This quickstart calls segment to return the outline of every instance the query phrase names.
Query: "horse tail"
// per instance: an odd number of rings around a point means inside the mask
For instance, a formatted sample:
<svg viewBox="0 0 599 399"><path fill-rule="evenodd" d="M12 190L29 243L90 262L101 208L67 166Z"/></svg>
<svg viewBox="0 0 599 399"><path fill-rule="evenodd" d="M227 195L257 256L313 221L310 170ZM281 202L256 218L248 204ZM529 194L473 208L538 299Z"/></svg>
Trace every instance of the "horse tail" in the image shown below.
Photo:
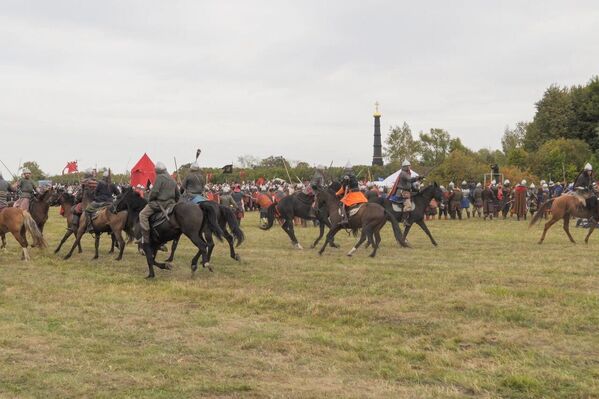
<svg viewBox="0 0 599 399"><path fill-rule="evenodd" d="M217 212L216 209L219 205L215 203L213 204L208 204L206 200L205 202L200 203L200 208L204 211L205 217L205 223L207 223L207 226L212 233L214 233L218 240L222 242L222 238L224 233L218 222Z"/></svg>
<svg viewBox="0 0 599 399"><path fill-rule="evenodd" d="M226 220L227 224L231 230L236 240L236 247L240 246L245 239L245 235L241 229L239 223L235 214L229 207L225 206L221 206L220 208L223 213Z"/></svg>
<svg viewBox="0 0 599 399"><path fill-rule="evenodd" d="M265 226L261 226L259 227L263 230L268 230L273 227L275 216L275 212L277 204L273 203L268 207L267 214L267 223Z"/></svg>
<svg viewBox="0 0 599 399"><path fill-rule="evenodd" d="M539 221L543 216L547 209L551 207L555 198L553 198L544 202L534 215L529 225L529 227L531 227Z"/></svg>
<svg viewBox="0 0 599 399"><path fill-rule="evenodd" d="M24 225L27 232L32 236L34 245L40 248L44 248L48 246L44 238L35 221L31 215L28 211L23 211Z"/></svg>
<svg viewBox="0 0 599 399"><path fill-rule="evenodd" d="M384 211L387 219L391 223L395 237L400 246L408 248L411 246L406 242L400 227L399 224L396 219L389 211L385 209Z"/></svg>

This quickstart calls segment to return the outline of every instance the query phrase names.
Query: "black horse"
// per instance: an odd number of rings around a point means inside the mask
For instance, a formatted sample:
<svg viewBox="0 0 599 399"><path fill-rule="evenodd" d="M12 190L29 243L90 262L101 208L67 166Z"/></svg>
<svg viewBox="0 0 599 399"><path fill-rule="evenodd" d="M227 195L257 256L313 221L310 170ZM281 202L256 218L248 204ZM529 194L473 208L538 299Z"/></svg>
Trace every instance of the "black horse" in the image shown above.
<svg viewBox="0 0 599 399"><path fill-rule="evenodd" d="M440 203L443 197L443 193L439 186L435 182L419 192L412 195L412 202L414 206L414 210L409 215L406 221L404 220L405 225L404 238L407 238L409 232L413 224L419 225L429 238L434 246L438 246L424 221L425 217L425 211L433 198L437 200ZM389 199L380 197L378 198L374 198L373 201L383 206L387 211L393 215L399 223L403 217L403 213L401 210L397 210L393 203Z"/></svg>
<svg viewBox="0 0 599 399"><path fill-rule="evenodd" d="M182 234L186 235L199 250L191 261L191 269L194 273L198 267L197 262L202 256L202 266L212 271L207 258L207 244L201 235L205 227L215 234L218 239L222 240L223 232L219 225L215 214L208 209L206 213L198 206L190 202L179 202L173 208L166 221L160 224L152 226L149 243L143 246L149 270L148 278L155 278L154 266L163 269L170 269L171 265L167 263L160 263L156 261L156 254L161 245L169 241L179 239ZM140 197L131 188L127 188L116 202L116 211L131 210L130 206L135 202L139 202ZM138 220L139 214L133 216ZM141 230L136 228L137 233Z"/></svg>
<svg viewBox="0 0 599 399"><path fill-rule="evenodd" d="M241 260L240 256L235 252L235 247L239 247L245 239L245 235L241 229L235 213L231 208L217 203L213 201L204 201L199 204L200 208L206 211L211 211L215 213L217 218L218 223L222 230L223 236L228 243L230 251L230 257L237 261ZM209 228L205 228L202 232L203 237L207 243L208 247L208 261L210 261L213 250L215 246L214 241L212 238L213 233ZM170 255L166 262L172 262L178 244L178 240L173 240ZM232 230L229 233L228 229Z"/></svg>
<svg viewBox="0 0 599 399"><path fill-rule="evenodd" d="M267 225L259 227L263 230L269 230L273 226L275 218L280 218L283 222L281 227L288 235L295 248L299 249L303 249L296 236L295 237L293 218L298 217L306 220L319 221L319 235L312 245L313 249L324 235L325 226L331 228L326 207L314 208L314 197L300 192L282 198L278 203L271 204L267 211ZM332 240L329 244L333 247L338 247Z"/></svg>

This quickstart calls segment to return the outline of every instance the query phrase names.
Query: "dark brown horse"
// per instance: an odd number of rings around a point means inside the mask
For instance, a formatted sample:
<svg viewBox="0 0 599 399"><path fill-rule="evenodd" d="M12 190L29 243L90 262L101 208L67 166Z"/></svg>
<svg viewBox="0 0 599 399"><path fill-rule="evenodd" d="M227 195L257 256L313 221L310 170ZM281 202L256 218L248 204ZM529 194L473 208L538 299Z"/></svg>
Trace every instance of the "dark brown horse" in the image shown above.
<svg viewBox="0 0 599 399"><path fill-rule="evenodd" d="M25 234L28 233L33 237L33 243L36 247L43 248L47 246L42 234L29 212L18 208L9 207L0 210L0 234L2 237L2 249L4 249L6 244L5 238L5 234L10 232L21 246L22 248L22 259L26 261L30 260L28 249L28 242Z"/></svg>
<svg viewBox="0 0 599 399"><path fill-rule="evenodd" d="M43 233L43 230L48 218L48 214L50 206L57 203L58 193L51 187L42 193L32 198L30 202L29 211L32 217L35 221L40 231Z"/></svg>
<svg viewBox="0 0 599 399"><path fill-rule="evenodd" d="M319 252L320 256L323 253L326 247L334 238L339 231L345 228L352 229L355 233L361 228L361 234L359 239L347 255L352 256L355 251L367 240L373 248L372 253L368 256L375 257L381 240L380 231L387 221L391 222L395 238L402 247L409 247L403 236L399 225L394 216L389 213L384 207L376 203L364 203L360 205L355 214L349 214L349 225L341 225L341 216L338 211L341 203L330 189L319 189L316 194L318 206L326 206L332 227L327 235L326 240Z"/></svg>
<svg viewBox="0 0 599 399"><path fill-rule="evenodd" d="M597 198L594 197L586 200L592 206L585 206L577 196L572 194L565 194L558 197L547 200L541 205L531 221L529 226L534 226L546 213L549 209L551 213L551 219L545 223L543 232L538 244L542 244L545 238L547 232L551 226L563 218L563 229L571 242L576 243L569 231L569 222L571 217L584 218L591 219L591 226L585 238L585 243L588 243L589 237L593 232L598 219L597 210Z"/></svg>
<svg viewBox="0 0 599 399"><path fill-rule="evenodd" d="M66 241L76 230L78 226L73 226L73 210L75 206L76 201L74 196L66 192L60 192L57 199L57 203L62 207L62 215L66 220L67 226L67 230L64 235L54 252L55 254L59 252L62 246ZM82 253L82 250L80 242L77 244L78 249L78 253Z"/></svg>

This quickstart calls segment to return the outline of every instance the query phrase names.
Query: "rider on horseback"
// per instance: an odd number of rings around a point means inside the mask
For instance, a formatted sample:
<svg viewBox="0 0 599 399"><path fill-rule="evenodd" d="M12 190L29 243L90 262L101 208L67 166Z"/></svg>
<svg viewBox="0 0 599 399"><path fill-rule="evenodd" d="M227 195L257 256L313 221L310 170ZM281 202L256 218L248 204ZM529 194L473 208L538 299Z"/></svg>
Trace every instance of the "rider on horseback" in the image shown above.
<svg viewBox="0 0 599 399"><path fill-rule="evenodd" d="M575 190L575 194L580 200L583 205L587 206L587 200L594 195L593 188L593 181L594 183L592 166L590 163L586 163L583 170L580 173L576 179L574 184Z"/></svg>
<svg viewBox="0 0 599 399"><path fill-rule="evenodd" d="M346 166L344 175L341 184L341 188L336 193L336 197L342 197L341 200L340 210L341 220L340 224L347 224L349 220L347 213L347 209L355 205L368 202L368 200L360 190L358 180L351 168L349 162Z"/></svg>
<svg viewBox="0 0 599 399"><path fill-rule="evenodd" d="M29 210L30 199L37 193L37 185L31 178L31 171L27 168L23 168L22 174L22 178L16 184L14 188L21 192L20 198L15 202L14 206L23 210Z"/></svg>
<svg viewBox="0 0 599 399"><path fill-rule="evenodd" d="M400 195L403 200L403 207L404 219L407 220L407 217L413 209L411 198L414 184L422 179L422 177L416 175L411 170L411 164L408 160L404 160L400 173L397 178L395 183L389 194L389 199L393 202L401 202Z"/></svg>
<svg viewBox="0 0 599 399"><path fill-rule="evenodd" d="M16 192L13 188L10 184L10 183L5 180L4 179L1 172L0 173L0 211L8 206L7 197L7 193L10 192Z"/></svg>
<svg viewBox="0 0 599 399"><path fill-rule="evenodd" d="M197 163L193 163L190 168L190 172L184 179L181 187L184 193L183 198L190 201L200 202L206 199L203 197L204 189L204 178L201 173L200 169Z"/></svg>
<svg viewBox="0 0 599 399"><path fill-rule="evenodd" d="M156 177L153 187L149 194L149 199L147 204L139 214L139 221L142 232L142 244L149 245L150 241L150 227L149 218L155 213L161 211L166 212L169 207L177 202L179 198L179 192L176 181L168 174L166 167L162 162L157 162L155 167Z"/></svg>

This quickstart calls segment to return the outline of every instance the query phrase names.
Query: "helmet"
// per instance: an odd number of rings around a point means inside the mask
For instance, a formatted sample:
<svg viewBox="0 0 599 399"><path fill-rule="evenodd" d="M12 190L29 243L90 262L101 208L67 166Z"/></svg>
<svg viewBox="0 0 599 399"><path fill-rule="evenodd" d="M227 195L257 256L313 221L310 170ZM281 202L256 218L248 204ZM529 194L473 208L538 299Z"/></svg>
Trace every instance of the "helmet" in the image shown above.
<svg viewBox="0 0 599 399"><path fill-rule="evenodd" d="M198 162L195 162L191 165L190 170L193 171L198 171L200 169L197 163Z"/></svg>
<svg viewBox="0 0 599 399"><path fill-rule="evenodd" d="M547 183L546 182L545 180L541 180L540 183L541 187L542 186Z"/></svg>
<svg viewBox="0 0 599 399"><path fill-rule="evenodd" d="M352 165L350 161L348 161L345 166L344 169L346 170L350 170L352 169Z"/></svg>
<svg viewBox="0 0 599 399"><path fill-rule="evenodd" d="M438 187L442 190L446 190L444 186L442 185Z"/></svg>
<svg viewBox="0 0 599 399"><path fill-rule="evenodd" d="M455 185L454 182L450 182L448 186L450 188L454 188Z"/></svg>
<svg viewBox="0 0 599 399"><path fill-rule="evenodd" d="M478 182L476 186L477 187L482 187L482 183Z"/></svg>
<svg viewBox="0 0 599 399"><path fill-rule="evenodd" d="M542 185L543 189L548 189L548 185L546 183Z"/></svg>
<svg viewBox="0 0 599 399"><path fill-rule="evenodd" d="M157 162L155 166L155 170L158 171L166 172L167 170L165 164L159 161L160 162Z"/></svg>
<svg viewBox="0 0 599 399"><path fill-rule="evenodd" d="M463 186L467 185L467 183L464 179L461 184Z"/></svg>
<svg viewBox="0 0 599 399"><path fill-rule="evenodd" d="M497 183L496 180L492 180L491 184L494 185L498 184Z"/></svg>
<svg viewBox="0 0 599 399"><path fill-rule="evenodd" d="M530 188L533 189L536 187L533 182L532 184L531 182Z"/></svg>
<svg viewBox="0 0 599 399"><path fill-rule="evenodd" d="M411 165L410 161L406 159L406 160L403 161L402 166L402 167L411 166Z"/></svg>
<svg viewBox="0 0 599 399"><path fill-rule="evenodd" d="M26 168L23 168L22 170L22 174L31 174L31 173L30 169Z"/></svg>
<svg viewBox="0 0 599 399"><path fill-rule="evenodd" d="M548 187L552 187L556 184L554 182L550 180L548 184L550 186Z"/></svg>
<svg viewBox="0 0 599 399"><path fill-rule="evenodd" d="M228 186L224 186L222 189L223 194L224 193L228 193L230 192L230 188Z"/></svg>
<svg viewBox="0 0 599 399"><path fill-rule="evenodd" d="M593 169L592 170L592 165L590 163L586 163L584 167L584 170L587 171L592 171Z"/></svg>
<svg viewBox="0 0 599 399"><path fill-rule="evenodd" d="M526 185L527 183L527 182L524 178L521 182L521 185Z"/></svg>
<svg viewBox="0 0 599 399"><path fill-rule="evenodd" d="M84 172L84 176L85 178L89 178L93 177L93 169L91 168L86 168Z"/></svg>
<svg viewBox="0 0 599 399"><path fill-rule="evenodd" d="M504 181L504 185L509 185L510 183L509 179L505 179Z"/></svg>

